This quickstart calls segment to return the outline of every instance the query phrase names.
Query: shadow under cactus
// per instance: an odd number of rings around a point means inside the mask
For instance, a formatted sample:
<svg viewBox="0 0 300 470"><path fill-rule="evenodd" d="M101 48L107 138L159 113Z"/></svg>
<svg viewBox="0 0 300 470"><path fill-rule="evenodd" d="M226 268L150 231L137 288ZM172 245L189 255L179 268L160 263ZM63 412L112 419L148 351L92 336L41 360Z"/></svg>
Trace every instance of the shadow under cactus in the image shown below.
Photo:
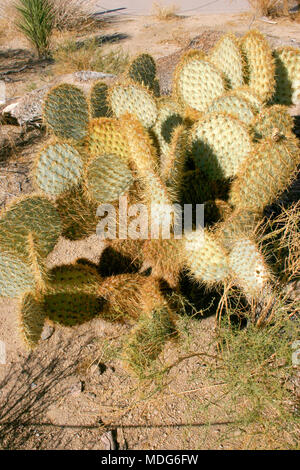
<svg viewBox="0 0 300 470"><path fill-rule="evenodd" d="M68 443L64 437L64 426L56 426L50 422L46 432L40 431L40 427L45 420L46 413L52 405L57 403L66 397L68 390L65 384L67 379L75 375L79 363L81 350L90 342L86 341L79 346L74 348L74 337L59 343L56 350L50 351L40 347L29 354L19 363L12 364L5 377L0 383L1 400L0 405L0 449L15 450L30 448L31 449L52 449L69 447L71 438ZM72 346L72 360L66 355ZM81 344L77 334L77 344Z"/></svg>

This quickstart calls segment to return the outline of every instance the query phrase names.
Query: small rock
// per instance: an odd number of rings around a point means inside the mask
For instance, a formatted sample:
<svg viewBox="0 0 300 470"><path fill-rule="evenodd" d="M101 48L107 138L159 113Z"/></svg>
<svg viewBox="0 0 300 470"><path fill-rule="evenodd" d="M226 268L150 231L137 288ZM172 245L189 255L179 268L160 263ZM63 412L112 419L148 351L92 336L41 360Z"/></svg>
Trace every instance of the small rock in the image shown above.
<svg viewBox="0 0 300 470"><path fill-rule="evenodd" d="M33 390L37 388L37 384L33 383L30 385L31 390Z"/></svg>
<svg viewBox="0 0 300 470"><path fill-rule="evenodd" d="M71 395L74 396L79 396L84 390L84 385L85 385L83 381L79 381L71 386L70 391Z"/></svg>
<svg viewBox="0 0 300 470"><path fill-rule="evenodd" d="M41 339L44 340L46 340L50 338L53 334L55 330L51 325L45 325L41 335Z"/></svg>

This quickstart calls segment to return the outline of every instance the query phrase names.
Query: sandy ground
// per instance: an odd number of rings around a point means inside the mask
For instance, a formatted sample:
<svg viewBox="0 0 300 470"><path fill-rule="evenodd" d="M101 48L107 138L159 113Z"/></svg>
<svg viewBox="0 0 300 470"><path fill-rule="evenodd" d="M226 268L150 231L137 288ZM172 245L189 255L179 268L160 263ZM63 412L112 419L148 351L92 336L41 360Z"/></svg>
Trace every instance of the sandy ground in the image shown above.
<svg viewBox="0 0 300 470"><path fill-rule="evenodd" d="M149 389L142 389L124 368L116 353L106 353L128 330L126 326L111 324L99 319L73 329L57 327L51 337L43 341L33 355L28 354L21 343L18 331L16 302L0 299L0 339L6 350L6 364L0 364L0 381L7 379L0 391L0 415L9 407L16 410L16 419L23 423L22 408L29 407L32 412L32 425L18 426L18 432L10 430L9 448L18 447L32 449L43 448L74 449L103 449L108 447L102 438L104 431L112 429L120 446L137 449L225 449L264 448L268 443L264 442L250 430L241 428L232 415L226 411L222 385L210 380L205 371L205 361L196 356L181 362L172 369L163 393ZM125 39L114 47L122 47L132 55L141 51L148 51L158 59L178 52L204 31L229 31L243 33L251 27L260 29L275 47L281 44L300 45L300 24L283 19L271 24L255 20L247 13L228 13L224 15L214 14L187 16L164 22L150 16L145 16L129 19L122 15L115 17L105 29L105 34L116 33L124 34ZM36 149L29 147L22 153L21 164L17 154L14 161L1 168L0 193L3 206L14 195L31 190L24 167ZM84 242L71 242L61 241L49 258L49 266L67 263L83 257L98 263L102 248L93 237ZM215 318L210 317L205 319L194 319L189 322L189 332L184 343L189 351L215 354L214 337ZM10 96L17 95L33 82L37 85L51 79L51 66L44 72L31 70L20 77L21 82L11 80L7 85ZM170 365L187 352L180 343L168 345L160 358ZM207 1L206 8L231 2L211 2ZM12 39L2 47L16 47L16 42ZM184 8L193 8L196 2L184 2ZM17 172L22 170L22 183L20 188ZM116 7L118 1L110 1L108 7ZM231 6L244 4L248 2L232 2ZM96 364L101 365L100 369L91 368Z"/></svg>

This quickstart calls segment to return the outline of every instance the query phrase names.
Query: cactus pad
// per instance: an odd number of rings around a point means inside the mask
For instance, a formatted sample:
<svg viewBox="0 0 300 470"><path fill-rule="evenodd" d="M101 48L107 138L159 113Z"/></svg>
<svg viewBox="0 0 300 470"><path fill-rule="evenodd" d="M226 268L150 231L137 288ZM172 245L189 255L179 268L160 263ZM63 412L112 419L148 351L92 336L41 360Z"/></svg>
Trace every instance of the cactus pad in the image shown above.
<svg viewBox="0 0 300 470"><path fill-rule="evenodd" d="M25 261L21 260L18 256L12 253L7 252L0 250L0 296L14 298L27 291L34 289L35 285L35 281L34 276L29 265Z"/></svg>
<svg viewBox="0 0 300 470"><path fill-rule="evenodd" d="M202 112L206 110L213 100L222 95L225 91L225 81L222 75L214 65L207 60L205 56L198 51L194 53L190 51L182 58L175 71L174 78L174 88L173 93L180 103L186 106L190 106L197 111Z"/></svg>
<svg viewBox="0 0 300 470"><path fill-rule="evenodd" d="M75 148L67 144L57 144L47 146L37 157L33 174L35 182L38 188L46 194L56 196L70 189L70 187L78 185L81 179L83 168L83 163L79 153Z"/></svg>
<svg viewBox="0 0 300 470"><path fill-rule="evenodd" d="M207 115L202 119L195 123L191 130L190 138L191 142L191 152L197 166L204 171L211 179L226 178L234 176L238 171L252 149L250 134L245 125L237 119L228 115L219 113L213 113Z"/></svg>
<svg viewBox="0 0 300 470"><path fill-rule="evenodd" d="M255 244L250 240L246 239L242 239L236 241L229 255L229 264L232 272L232 276L236 283L242 287L247 296L256 298L271 278L271 275L266 265L263 257L258 250Z"/></svg>
<svg viewBox="0 0 300 470"><path fill-rule="evenodd" d="M88 106L86 99L82 91L74 85L68 84L61 84L49 91L44 104L44 119L47 125L57 137L65 139L72 139L79 141L85 138L87 134L87 129L89 117Z"/></svg>
<svg viewBox="0 0 300 470"><path fill-rule="evenodd" d="M46 257L52 250L56 244L61 231L61 224L58 212L53 204L45 197L37 195L31 195L23 198L15 199L0 219L0 245L9 250L13 247L13 250L25 256L29 256L28 235L33 234L37 252L39 256Z"/></svg>
<svg viewBox="0 0 300 470"><path fill-rule="evenodd" d="M110 112L111 112L107 101L108 87L106 83L100 81L95 83L91 89L90 96L90 102L91 112L92 118L97 118L102 117L109 116Z"/></svg>
<svg viewBox="0 0 300 470"><path fill-rule="evenodd" d="M275 65L270 46L262 34L257 31L249 31L241 40L241 46L246 62L246 67L247 71L246 78L247 83L252 90L264 101L268 101L273 96L275 89Z"/></svg>
<svg viewBox="0 0 300 470"><path fill-rule="evenodd" d="M116 85L110 90L109 97L109 103L115 115L119 117L127 113L132 114L139 119L139 120L145 128L149 128L153 126L157 117L157 106L154 98L147 88L137 84L128 84L126 85Z"/></svg>
<svg viewBox="0 0 300 470"><path fill-rule="evenodd" d="M44 325L45 321L45 312L43 308L42 302L35 297L32 293L25 293L22 297L20 301L19 312L19 326L22 338L27 347L31 349L35 347L39 342Z"/></svg>
<svg viewBox="0 0 300 470"><path fill-rule="evenodd" d="M243 85L244 81L243 72L244 74L243 65L243 60L236 37L232 34L227 34L222 37L209 53L209 59L219 70L223 72L229 84L230 88L235 88Z"/></svg>
<svg viewBox="0 0 300 470"><path fill-rule="evenodd" d="M246 124L250 124L253 119L255 114L253 109L247 100L234 94L229 93L218 98L212 102L207 111L208 113L213 112L222 112L230 115L237 118Z"/></svg>
<svg viewBox="0 0 300 470"><path fill-rule="evenodd" d="M276 67L276 90L272 102L290 106L288 105L296 104L300 100L299 96L294 98L294 92L298 90L298 94L300 86L299 82L300 78L300 53L299 49L288 47L284 47L274 51L273 55L275 59Z"/></svg>
<svg viewBox="0 0 300 470"><path fill-rule="evenodd" d="M86 171L86 176L85 180L86 184L87 194L90 199L97 202L111 202L116 200L130 188L134 182L132 174L126 162L122 161L117 155L111 154L109 155L105 154L97 157L91 160L88 165Z"/></svg>

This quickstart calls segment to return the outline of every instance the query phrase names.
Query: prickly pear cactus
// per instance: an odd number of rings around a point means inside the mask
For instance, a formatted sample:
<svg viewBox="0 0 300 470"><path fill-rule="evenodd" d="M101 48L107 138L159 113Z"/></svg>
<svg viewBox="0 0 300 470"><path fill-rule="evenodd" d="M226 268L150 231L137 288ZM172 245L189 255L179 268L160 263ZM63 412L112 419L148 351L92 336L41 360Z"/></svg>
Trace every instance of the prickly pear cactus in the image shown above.
<svg viewBox="0 0 300 470"><path fill-rule="evenodd" d="M136 324L125 347L124 359L135 368L145 368L158 356L167 340L176 336L176 312L168 296L171 291L180 292L182 279L189 278L196 284L211 288L235 284L249 301L262 298L272 290L273 273L255 238L254 228L261 221L265 207L274 202L293 180L300 161L298 143L293 133L293 122L286 105L297 76L299 53L288 49L273 52L261 32L251 31L239 40L232 35L225 35L208 55L198 51L190 51L184 54L175 70L171 97L159 97L155 60L147 53L134 58L121 81L109 88L101 82L95 84L88 97L76 86L62 84L49 91L44 103L44 123L54 135L49 144L36 156L32 170L32 177L37 193L14 201L0 216L0 295L19 298L20 327L26 343L31 347L37 345L44 321L51 321L68 327L99 317ZM109 221L117 228L105 244L119 253L129 272L101 275L101 261L98 267L80 263L48 269L47 258L62 236L71 240L81 240L95 233L99 217L97 208L102 204L113 209ZM120 237L122 210L118 203L120 197L125 198L130 209L127 232ZM190 212L188 230L178 235L184 204ZM169 220L169 232L154 229L148 222L154 219L159 222ZM204 226L199 219L196 204L203 204ZM159 332L159 345L153 349L152 341ZM281 75L274 75L280 64Z"/></svg>

